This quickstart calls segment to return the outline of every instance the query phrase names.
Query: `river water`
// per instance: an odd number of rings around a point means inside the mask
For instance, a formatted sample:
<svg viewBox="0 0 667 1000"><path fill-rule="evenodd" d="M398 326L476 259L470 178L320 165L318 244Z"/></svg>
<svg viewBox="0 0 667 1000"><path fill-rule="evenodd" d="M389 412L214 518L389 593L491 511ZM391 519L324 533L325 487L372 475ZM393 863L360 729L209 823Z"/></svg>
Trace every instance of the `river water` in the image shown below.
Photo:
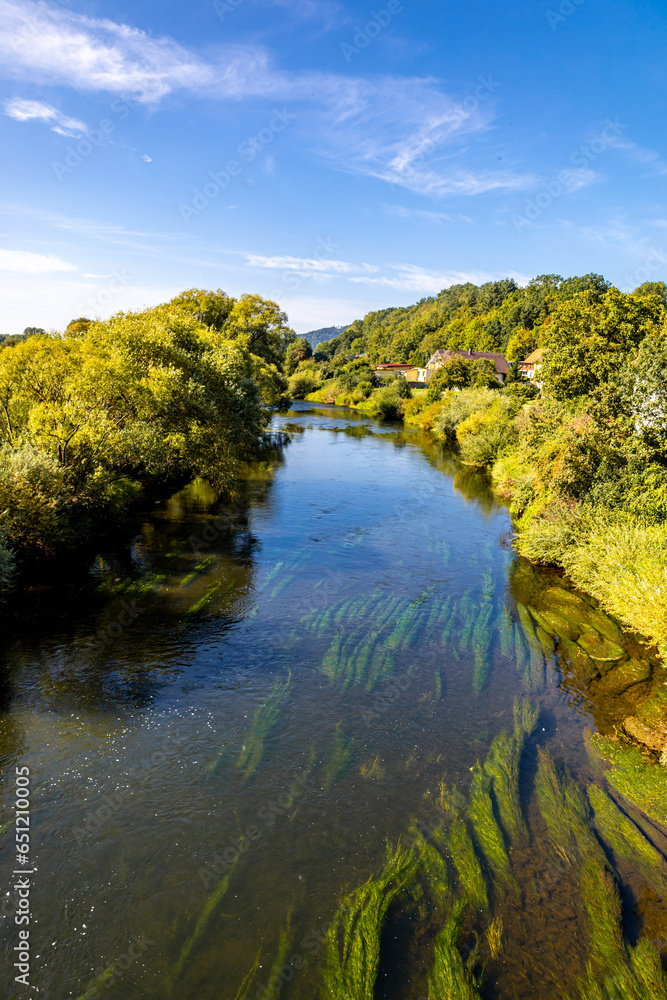
<svg viewBox="0 0 667 1000"><path fill-rule="evenodd" d="M205 484L194 484L143 514L132 543L100 552L86 576L27 593L21 624L10 622L2 644L0 871L4 895L0 994L8 1000L34 994L13 980L15 835L11 825L15 767L31 769L30 983L48 1000L99 996L114 1000L233 1000L251 969L247 996L299 1000L319 996L326 949L321 941L342 897L382 870L388 842L410 844L410 827L429 821L442 780L465 797L473 769L501 730L511 728L514 699L531 695L539 704L541 717L520 764L522 804L531 829L530 843L511 854L522 892L501 902L503 945L498 955L487 954L483 998L556 998L583 974L590 950L576 873L555 863L533 793L538 745L546 747L585 784L591 773L582 733L607 723L556 649L534 672L501 637L519 623L517 608L561 581L554 571L535 569L513 554L509 513L494 501L484 478L424 434L379 424L343 408L297 404L289 414L275 418L276 445L247 474L234 504L217 504ZM433 913L398 902L386 921L376 998L425 998L432 957ZM642 929L655 941L665 932L665 911L634 872L622 884L629 941Z"/></svg>

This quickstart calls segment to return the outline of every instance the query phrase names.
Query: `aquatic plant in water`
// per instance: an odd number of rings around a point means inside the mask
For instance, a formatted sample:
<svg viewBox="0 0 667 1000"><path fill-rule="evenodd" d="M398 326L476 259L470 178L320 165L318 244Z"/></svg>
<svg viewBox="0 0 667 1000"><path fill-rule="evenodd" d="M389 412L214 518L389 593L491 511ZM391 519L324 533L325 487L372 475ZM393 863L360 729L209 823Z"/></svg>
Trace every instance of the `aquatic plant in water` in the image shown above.
<svg viewBox="0 0 667 1000"><path fill-rule="evenodd" d="M267 697L256 710L252 727L247 737L237 760L237 768L243 771L243 775L246 780L253 774L262 758L264 750L264 742L268 734L275 726L279 718L282 705L289 693L291 682L291 671L285 680L278 678L275 682L271 691Z"/></svg>
<svg viewBox="0 0 667 1000"><path fill-rule="evenodd" d="M472 840L463 819L456 815L451 825L448 839L451 856L459 876L460 881L471 906L478 910L487 910L489 906L488 894L485 880L480 863L475 852Z"/></svg>
<svg viewBox="0 0 667 1000"><path fill-rule="evenodd" d="M452 891L452 882L446 860L434 844L427 840L414 823L409 830L410 835L414 838L414 846L419 858L420 871L426 881L429 896L436 903L441 906L451 899Z"/></svg>
<svg viewBox="0 0 667 1000"><path fill-rule="evenodd" d="M465 962L458 949L458 945L466 904L466 900L459 900L454 906L447 922L436 938L433 968L428 977L428 992L429 1000L480 1000L479 986L481 977L476 976L474 970L477 959L477 948L473 950Z"/></svg>
<svg viewBox="0 0 667 1000"><path fill-rule="evenodd" d="M492 780L482 769L478 762L473 771L473 777L470 794L469 816L473 827L475 840L494 877L494 885L498 884L507 889L519 893L519 888L510 870L510 860L505 848L502 833L495 818L491 794Z"/></svg>
<svg viewBox="0 0 667 1000"><path fill-rule="evenodd" d="M207 931L213 919L221 901L228 891L231 879L240 860L243 855L243 848L244 838L242 835L238 852L232 864L213 892L208 898L202 910L192 933L183 946L176 965L167 983L169 990L183 974L191 954Z"/></svg>
<svg viewBox="0 0 667 1000"><path fill-rule="evenodd" d="M527 838L527 829L520 803L519 780L520 763L526 739L530 737L536 728L539 715L539 706L529 700L517 699L514 705L514 718L515 722L513 735L503 731L493 741L484 764L485 771L493 780L493 794L498 810L500 821L505 833L512 842L519 843Z"/></svg>
<svg viewBox="0 0 667 1000"><path fill-rule="evenodd" d="M375 984L379 965L381 933L388 909L395 897L414 880L417 868L417 861L413 850L408 851L399 846L389 858L381 875L371 879L344 899L327 932L327 946L326 961L323 975L326 994L332 1000L373 1000Z"/></svg>
<svg viewBox="0 0 667 1000"><path fill-rule="evenodd" d="M344 735L341 722L339 722L336 727L334 734L333 745L333 749L325 771L324 791L328 792L333 786L349 765L351 759L353 747L353 739L347 740Z"/></svg>
<svg viewBox="0 0 667 1000"><path fill-rule="evenodd" d="M611 846L617 858L639 871L646 880L663 898L667 899L667 869L664 859L643 833L599 785L590 785L587 790L589 800L594 812L594 822L604 841Z"/></svg>
<svg viewBox="0 0 667 1000"><path fill-rule="evenodd" d="M591 756L595 761L602 760L611 765L605 776L610 785L650 817L667 826L667 769L648 758L644 752L635 747L615 741L596 732L596 734L585 734L586 744Z"/></svg>

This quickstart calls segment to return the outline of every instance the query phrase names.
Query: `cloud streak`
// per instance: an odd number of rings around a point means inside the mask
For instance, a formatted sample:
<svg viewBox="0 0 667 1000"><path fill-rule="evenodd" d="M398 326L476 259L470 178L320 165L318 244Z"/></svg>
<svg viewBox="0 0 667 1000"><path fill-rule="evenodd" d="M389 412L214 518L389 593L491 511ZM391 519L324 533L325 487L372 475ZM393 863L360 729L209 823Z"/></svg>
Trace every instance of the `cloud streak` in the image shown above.
<svg viewBox="0 0 667 1000"><path fill-rule="evenodd" d="M87 127L84 123L74 118L65 115L53 106L41 101L17 98L5 101L4 108L7 116L19 122L39 121L48 124L51 130L63 136L78 138L86 132Z"/></svg>
<svg viewBox="0 0 667 1000"><path fill-rule="evenodd" d="M276 66L268 51L258 46L216 46L204 54L193 52L167 36L155 37L135 27L62 9L49 11L31 0L0 0L0 65L5 76L36 83L71 87L89 93L106 92L132 98L153 107L174 93L185 92L200 98L235 101L257 99L296 102L304 108L299 115L301 131L312 153L338 170L378 180L435 198L447 195L473 196L495 191L516 191L532 186L534 178L509 171L474 170L451 160L452 149L459 158L466 150L461 140L486 132L494 116L492 100L462 104L441 91L440 82L432 78L379 76L368 79L332 73L287 73ZM53 120L54 129L75 128L75 119Z"/></svg>
<svg viewBox="0 0 667 1000"><path fill-rule="evenodd" d="M78 270L76 266L57 257L25 251L16 250L0 249L0 271L5 271L13 273L36 274L51 272L69 272Z"/></svg>

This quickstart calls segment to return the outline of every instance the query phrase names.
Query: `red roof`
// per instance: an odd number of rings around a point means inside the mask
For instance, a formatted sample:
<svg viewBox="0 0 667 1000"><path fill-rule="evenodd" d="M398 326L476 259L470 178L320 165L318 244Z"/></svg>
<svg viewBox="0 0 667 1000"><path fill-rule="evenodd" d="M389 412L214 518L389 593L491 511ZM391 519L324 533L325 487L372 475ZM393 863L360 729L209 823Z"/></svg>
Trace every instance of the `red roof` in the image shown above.
<svg viewBox="0 0 667 1000"><path fill-rule="evenodd" d="M429 365L437 360L441 360L444 362L454 357L464 357L472 360L485 359L491 360L494 364L495 369L497 373L506 375L509 371L509 366L504 356L498 352L481 352L462 350L448 350L440 349L435 352L429 361Z"/></svg>

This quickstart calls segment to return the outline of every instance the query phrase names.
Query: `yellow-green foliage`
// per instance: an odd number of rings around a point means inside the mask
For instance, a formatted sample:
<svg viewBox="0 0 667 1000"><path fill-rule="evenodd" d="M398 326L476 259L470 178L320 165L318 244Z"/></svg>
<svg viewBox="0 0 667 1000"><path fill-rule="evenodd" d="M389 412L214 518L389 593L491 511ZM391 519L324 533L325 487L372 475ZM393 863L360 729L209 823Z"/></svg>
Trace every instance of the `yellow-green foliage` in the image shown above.
<svg viewBox="0 0 667 1000"><path fill-rule="evenodd" d="M516 406L513 399L503 394L497 394L493 402L482 410L474 412L457 426L456 433L463 461L480 466L491 465L495 460L515 439L514 418L516 414Z"/></svg>
<svg viewBox="0 0 667 1000"><path fill-rule="evenodd" d="M626 518L611 517L601 513L591 516L585 538L564 553L562 562L573 582L582 589L593 594L607 610L644 635L661 643L667 642L667 524L646 525Z"/></svg>
<svg viewBox="0 0 667 1000"><path fill-rule="evenodd" d="M602 759L612 766L606 773L607 780L623 796L638 806L641 810L667 827L667 769L657 764L636 747L620 743L596 733L586 736L587 747L595 759Z"/></svg>
<svg viewBox="0 0 667 1000"><path fill-rule="evenodd" d="M399 844L379 877L370 879L343 901L327 932L327 947L324 983L327 998L338 1000L373 1000L380 955L380 939L387 912L394 898L414 880L417 869L417 861L414 852L405 850Z"/></svg>

